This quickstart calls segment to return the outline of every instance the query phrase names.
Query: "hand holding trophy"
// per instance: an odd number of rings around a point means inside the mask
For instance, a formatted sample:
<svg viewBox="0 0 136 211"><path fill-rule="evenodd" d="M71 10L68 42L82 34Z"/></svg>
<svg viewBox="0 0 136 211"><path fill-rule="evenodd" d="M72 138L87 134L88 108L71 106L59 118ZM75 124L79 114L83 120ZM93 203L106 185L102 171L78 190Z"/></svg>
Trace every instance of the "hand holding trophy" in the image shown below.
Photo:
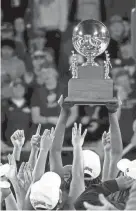
<svg viewBox="0 0 136 211"><path fill-rule="evenodd" d="M81 22L75 27L73 31L73 35L72 39L73 45L76 51L87 59L87 60L82 66L78 66L78 63L74 51L72 52L73 56L72 64L70 68L72 72L72 77L68 83L68 96L65 100L65 103L73 102L74 104L83 105L93 104L100 105L104 105L108 102L114 102L117 100L113 96L113 80L109 76L109 71L111 66L109 54L106 50L109 44L110 38L109 32L104 24L96 20L86 20ZM103 53L104 51L106 56L106 61L104 61L104 65L100 66L95 62L95 58Z"/></svg>

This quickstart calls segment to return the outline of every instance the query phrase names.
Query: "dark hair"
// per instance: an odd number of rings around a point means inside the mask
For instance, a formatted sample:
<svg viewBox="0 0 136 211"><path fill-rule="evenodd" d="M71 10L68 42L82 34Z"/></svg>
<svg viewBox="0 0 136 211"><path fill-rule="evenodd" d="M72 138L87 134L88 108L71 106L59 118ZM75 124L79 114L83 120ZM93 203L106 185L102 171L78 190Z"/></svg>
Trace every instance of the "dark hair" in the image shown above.
<svg viewBox="0 0 136 211"><path fill-rule="evenodd" d="M13 49L15 49L15 44L13 40L5 39L1 41L1 48L5 46L8 46L12 48Z"/></svg>

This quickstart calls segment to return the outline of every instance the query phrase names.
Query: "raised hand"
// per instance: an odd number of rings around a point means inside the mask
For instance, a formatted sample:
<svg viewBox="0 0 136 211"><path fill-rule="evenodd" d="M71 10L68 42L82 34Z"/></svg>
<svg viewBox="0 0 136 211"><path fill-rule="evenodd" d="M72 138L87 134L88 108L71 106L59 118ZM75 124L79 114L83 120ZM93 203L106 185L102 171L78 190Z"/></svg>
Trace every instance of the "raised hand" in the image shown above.
<svg viewBox="0 0 136 211"><path fill-rule="evenodd" d="M82 130L82 124L79 124L79 128L77 127L77 123L74 123L74 127L72 129L72 142L73 146L77 146L78 145L82 146L84 142L85 137L87 133L87 129L84 129L86 130L82 133L84 134L81 134Z"/></svg>
<svg viewBox="0 0 136 211"><path fill-rule="evenodd" d="M20 148L21 147L24 145L25 139L24 130L19 130L15 131L11 137L11 141L13 145Z"/></svg>
<svg viewBox="0 0 136 211"><path fill-rule="evenodd" d="M9 154L8 156L8 160L9 162L10 168L7 174L6 175L7 178L11 181L16 180L17 176L17 171L16 162L14 156Z"/></svg>
<svg viewBox="0 0 136 211"><path fill-rule="evenodd" d="M84 206L86 209L87 210L91 210L89 211L94 210L118 210L103 196L105 195L101 194L99 195L99 199L103 206L100 206L92 205L86 202L84 202Z"/></svg>
<svg viewBox="0 0 136 211"><path fill-rule="evenodd" d="M45 130L43 133L43 135L41 137L40 149L46 149L44 150L48 149L49 151L51 147L53 142L54 138L55 131L53 127L52 127L51 131L46 129Z"/></svg>
<svg viewBox="0 0 136 211"><path fill-rule="evenodd" d="M106 133L108 132L105 131L102 136L102 143L104 147L105 152L106 151L110 151L111 147L111 141L110 132Z"/></svg>
<svg viewBox="0 0 136 211"><path fill-rule="evenodd" d="M29 167L28 163L22 163L22 165L21 165L17 176L18 180L18 182L21 188L24 189L24 190L26 193L29 188L31 184L32 180L32 170L30 166Z"/></svg>
<svg viewBox="0 0 136 211"><path fill-rule="evenodd" d="M41 138L40 133L41 128L41 124L39 124L35 135L32 136L31 141L31 146L34 147L39 148L40 146L40 142Z"/></svg>
<svg viewBox="0 0 136 211"><path fill-rule="evenodd" d="M113 113L117 112L118 108L122 105L122 103L120 99L119 98L117 102L111 102L110 104L110 102L106 104L107 110L108 108L109 113Z"/></svg>

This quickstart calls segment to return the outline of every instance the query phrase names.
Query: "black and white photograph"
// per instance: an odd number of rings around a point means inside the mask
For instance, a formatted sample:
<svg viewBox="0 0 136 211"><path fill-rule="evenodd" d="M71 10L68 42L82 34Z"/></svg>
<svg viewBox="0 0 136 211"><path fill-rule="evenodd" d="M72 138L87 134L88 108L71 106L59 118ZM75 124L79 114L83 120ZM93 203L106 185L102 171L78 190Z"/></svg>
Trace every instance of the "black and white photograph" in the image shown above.
<svg viewBox="0 0 136 211"><path fill-rule="evenodd" d="M0 210L16 210L20 211L35 210L75 210L100 211L131 210L136 211L136 0L1 0L1 53L0 90L1 106L0 179Z"/></svg>

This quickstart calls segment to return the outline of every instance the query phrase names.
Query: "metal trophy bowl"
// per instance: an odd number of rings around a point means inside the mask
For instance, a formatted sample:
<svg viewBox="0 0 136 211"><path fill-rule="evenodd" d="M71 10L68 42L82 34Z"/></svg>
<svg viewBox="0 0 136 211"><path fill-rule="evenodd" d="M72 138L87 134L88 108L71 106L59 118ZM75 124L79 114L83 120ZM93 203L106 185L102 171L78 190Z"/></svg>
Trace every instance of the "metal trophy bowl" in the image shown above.
<svg viewBox="0 0 136 211"><path fill-rule="evenodd" d="M110 41L110 37L109 32L106 26L102 23L96 20L86 20L81 22L74 28L73 32L73 36L72 39L73 45L76 51L83 56L87 58L87 60L86 65L92 64L90 65L94 66L95 65L94 60L94 58L100 55L106 50L108 46Z"/></svg>
<svg viewBox="0 0 136 211"><path fill-rule="evenodd" d="M91 19L93 20L86 20L81 22L75 27L73 31L72 42L74 47L77 52L86 58L86 62L79 66L78 67L77 55L72 51L73 54L72 59L72 64L70 68L72 73L72 77L68 83L68 96L65 100L65 102L69 103L71 102L75 104L83 105L90 104L100 104L102 105L108 102L114 102L115 100L113 97L113 83L112 79L110 79L109 75L110 65L111 67L110 58L107 50L110 40L110 36L109 32L107 28L104 24L99 21ZM103 53L105 53L106 59L104 62L103 66L99 66L95 61L96 57Z"/></svg>

